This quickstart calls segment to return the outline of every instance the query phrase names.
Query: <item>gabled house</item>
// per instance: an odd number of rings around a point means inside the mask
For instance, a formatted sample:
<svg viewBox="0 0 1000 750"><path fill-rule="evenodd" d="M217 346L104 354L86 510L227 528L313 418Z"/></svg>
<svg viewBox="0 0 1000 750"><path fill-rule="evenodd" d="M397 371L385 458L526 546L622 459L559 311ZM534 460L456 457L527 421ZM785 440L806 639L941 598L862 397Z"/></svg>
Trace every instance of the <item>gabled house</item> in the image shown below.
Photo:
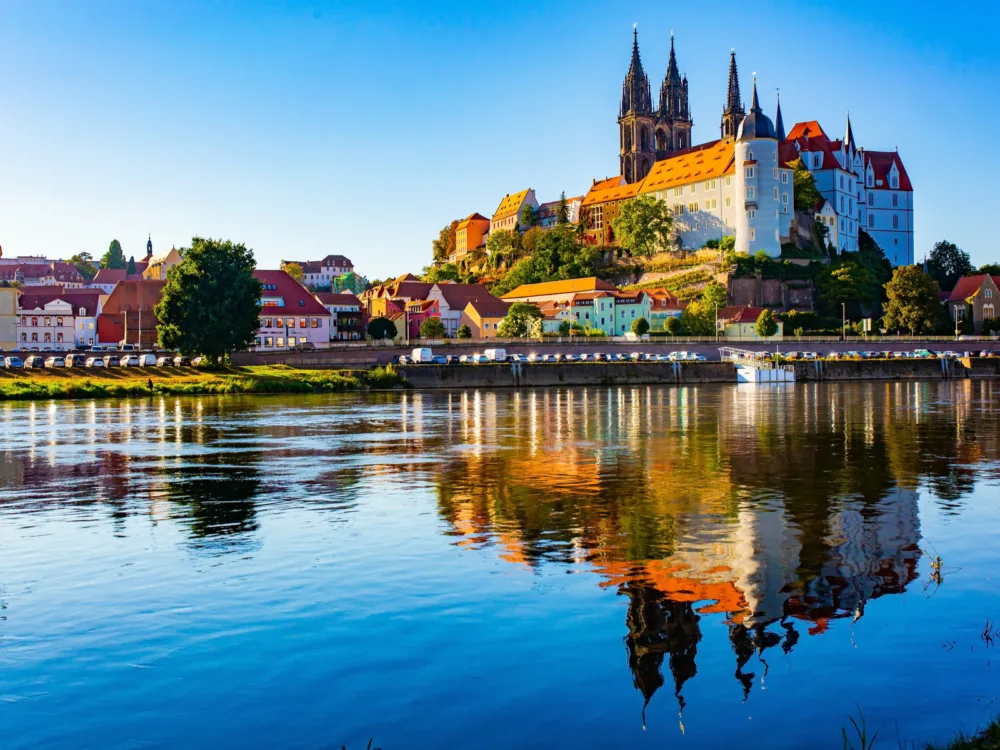
<svg viewBox="0 0 1000 750"><path fill-rule="evenodd" d="M557 302L568 303L576 294L588 292L603 291L616 291L617 287L613 284L596 277L582 278L522 285L503 295L503 300L511 302L521 301L532 302Z"/></svg>
<svg viewBox="0 0 1000 750"><path fill-rule="evenodd" d="M146 267L141 273L143 278L149 280L158 280L165 281L167 277L167 273L169 269L181 263L182 259L180 252L175 248L170 248L172 249L162 254L150 257L146 263Z"/></svg>
<svg viewBox="0 0 1000 750"><path fill-rule="evenodd" d="M117 283L105 301L97 320L97 333L98 343L111 345L132 344L146 350L158 345L158 322L154 309L162 297L163 289L166 282L157 280L128 279Z"/></svg>
<svg viewBox="0 0 1000 750"><path fill-rule="evenodd" d="M983 274L961 278L948 296L946 302L950 318L955 322L971 318L976 333L982 332L984 322L996 319L996 310L1000 300L1000 276Z"/></svg>
<svg viewBox="0 0 1000 750"><path fill-rule="evenodd" d="M461 261L470 253L481 247L485 247L485 239L490 229L491 221L478 213L473 213L460 222L456 230L455 252L449 258L449 262L454 263Z"/></svg>
<svg viewBox="0 0 1000 750"><path fill-rule="evenodd" d="M323 305L331 315L330 324L330 340L360 340L365 338L365 327L361 301L354 294L342 293L320 292L313 295L315 299Z"/></svg>
<svg viewBox="0 0 1000 750"><path fill-rule="evenodd" d="M406 302L405 309L406 337L409 339L415 339L420 338L420 327L425 320L433 317L440 318L440 304L438 299L428 299L426 300L417 300Z"/></svg>
<svg viewBox="0 0 1000 750"><path fill-rule="evenodd" d="M756 321L765 308L730 306L718 310L718 323L724 335L732 338L761 340L755 329ZM777 333L768 340L779 340L783 338L783 322L777 319Z"/></svg>
<svg viewBox="0 0 1000 750"><path fill-rule="evenodd" d="M512 304L496 298L485 299L485 298L471 300L463 311L459 321L459 325L469 325L472 339L494 338L499 335L499 325L506 316Z"/></svg>
<svg viewBox="0 0 1000 750"><path fill-rule="evenodd" d="M253 349L257 351L287 350L296 348L315 349L329 349L331 313L301 284L283 270L256 270L253 275L262 283L260 325Z"/></svg>
<svg viewBox="0 0 1000 750"><path fill-rule="evenodd" d="M427 296L427 300L437 300L439 304L439 314L444 325L447 337L454 337L457 333L462 315L469 303L473 301L488 302L494 302L498 301L483 284L468 284L446 283L442 282L433 285Z"/></svg>
<svg viewBox="0 0 1000 750"><path fill-rule="evenodd" d="M533 189L529 188L513 194L507 194L494 213L490 223L490 233L501 230L525 231L528 227L520 224L520 214L524 206L530 206L533 210L537 210L539 206Z"/></svg>

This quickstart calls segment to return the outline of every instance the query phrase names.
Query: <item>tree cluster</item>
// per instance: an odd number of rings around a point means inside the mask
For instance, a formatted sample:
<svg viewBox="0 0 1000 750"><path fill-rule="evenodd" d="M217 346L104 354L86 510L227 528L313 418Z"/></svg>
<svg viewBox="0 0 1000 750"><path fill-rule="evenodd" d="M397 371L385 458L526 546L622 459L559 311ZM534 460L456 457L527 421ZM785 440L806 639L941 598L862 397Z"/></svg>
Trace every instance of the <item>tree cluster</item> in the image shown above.
<svg viewBox="0 0 1000 750"><path fill-rule="evenodd" d="M666 203L649 195L642 195L622 203L618 216L612 220L612 227L617 243L619 258L623 253L633 257L645 257L670 247L673 227L672 215Z"/></svg>
<svg viewBox="0 0 1000 750"><path fill-rule="evenodd" d="M520 238L508 237L503 230L491 234L488 243L495 241L493 251L500 253L516 253L517 258L504 278L493 285L490 291L495 295L500 296L523 284L535 283L592 276L596 274L600 260L600 252L594 248L583 245L572 228L565 225L538 232L532 239L533 251L531 255L521 255L523 248ZM531 235L531 230L525 236Z"/></svg>

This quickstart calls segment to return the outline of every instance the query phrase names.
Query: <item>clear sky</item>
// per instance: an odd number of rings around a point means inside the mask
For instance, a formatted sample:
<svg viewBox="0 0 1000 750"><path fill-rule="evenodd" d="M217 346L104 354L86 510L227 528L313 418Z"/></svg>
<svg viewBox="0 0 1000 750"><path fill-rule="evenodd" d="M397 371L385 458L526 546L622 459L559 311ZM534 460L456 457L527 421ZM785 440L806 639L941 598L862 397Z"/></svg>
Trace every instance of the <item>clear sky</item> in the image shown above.
<svg viewBox="0 0 1000 750"><path fill-rule="evenodd" d="M658 0L482 3L383 0L379 2L126 0L3 0L0 9L0 239L5 254L101 255L116 237L129 255L141 256L149 232L157 249L187 245L193 235L231 238L254 248L260 268L276 267L282 259L316 259L330 253L345 253L369 279L418 270L430 261L430 243L442 225L475 211L489 216L506 193L532 186L541 201L585 192L593 178L617 174L617 108L630 54L632 25L637 22L642 56L655 96L667 65L670 31L675 30L679 66L689 79L695 143L717 138L730 50L735 46L746 99L756 70L762 103L771 114L779 86L786 125L817 118L832 137L841 137L849 109L859 145L884 151L898 146L915 187L917 258L944 237L967 249L976 264L1000 260L993 227L1000 113L1000 75L995 42L1000 15L988 2L933 3L922 0L758 1L708 4Z"/></svg>

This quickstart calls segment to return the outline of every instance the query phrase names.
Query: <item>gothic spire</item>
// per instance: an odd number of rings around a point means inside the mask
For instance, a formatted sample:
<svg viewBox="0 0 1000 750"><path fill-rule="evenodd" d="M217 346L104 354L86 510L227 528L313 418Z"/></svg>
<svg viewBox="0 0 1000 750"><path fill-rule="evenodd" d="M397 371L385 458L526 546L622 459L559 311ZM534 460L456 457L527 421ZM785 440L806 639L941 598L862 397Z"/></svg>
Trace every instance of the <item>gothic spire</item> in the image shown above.
<svg viewBox="0 0 1000 750"><path fill-rule="evenodd" d="M731 114L735 113L744 114L739 85L739 81L735 54L735 50L732 50L730 63L727 102L725 112Z"/></svg>
<svg viewBox="0 0 1000 750"><path fill-rule="evenodd" d="M621 117L631 112L637 114L652 114L651 96L648 78L643 69L637 41L637 29L634 25L632 55L630 65L623 86L623 96L621 110Z"/></svg>
<svg viewBox="0 0 1000 750"><path fill-rule="evenodd" d="M676 60L674 45L674 37L671 33L671 44L668 67L666 78L672 84L680 84L681 80Z"/></svg>
<svg viewBox="0 0 1000 750"><path fill-rule="evenodd" d="M778 141L780 142L784 141L786 137L780 103L780 92L778 95L777 110L775 122L775 128Z"/></svg>
<svg viewBox="0 0 1000 750"><path fill-rule="evenodd" d="M848 113L847 118L846 135L845 133L844 147L846 152L850 153L857 150L854 138L849 112Z"/></svg>
<svg viewBox="0 0 1000 750"><path fill-rule="evenodd" d="M756 84L756 76L754 76L753 87L753 91L751 107L750 111L753 113L761 113L762 111L759 103Z"/></svg>

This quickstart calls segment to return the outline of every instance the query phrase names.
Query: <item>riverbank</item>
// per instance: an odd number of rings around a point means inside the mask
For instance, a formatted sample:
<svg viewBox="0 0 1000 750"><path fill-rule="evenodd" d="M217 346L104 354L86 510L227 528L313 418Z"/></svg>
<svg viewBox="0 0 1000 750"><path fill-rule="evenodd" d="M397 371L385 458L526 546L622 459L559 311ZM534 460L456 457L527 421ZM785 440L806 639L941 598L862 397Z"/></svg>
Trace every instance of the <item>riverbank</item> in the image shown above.
<svg viewBox="0 0 1000 750"><path fill-rule="evenodd" d="M233 367L213 370L194 368L141 368L14 370L0 370L0 400L100 398L123 398L149 396L151 381L153 395L324 393L389 389L403 386L404 382L394 367L380 367L364 370L302 370L280 365Z"/></svg>
<svg viewBox="0 0 1000 750"><path fill-rule="evenodd" d="M993 721L983 730L970 738L961 735L956 739L944 745L931 744L926 746L924 750L1000 750L1000 718Z"/></svg>

